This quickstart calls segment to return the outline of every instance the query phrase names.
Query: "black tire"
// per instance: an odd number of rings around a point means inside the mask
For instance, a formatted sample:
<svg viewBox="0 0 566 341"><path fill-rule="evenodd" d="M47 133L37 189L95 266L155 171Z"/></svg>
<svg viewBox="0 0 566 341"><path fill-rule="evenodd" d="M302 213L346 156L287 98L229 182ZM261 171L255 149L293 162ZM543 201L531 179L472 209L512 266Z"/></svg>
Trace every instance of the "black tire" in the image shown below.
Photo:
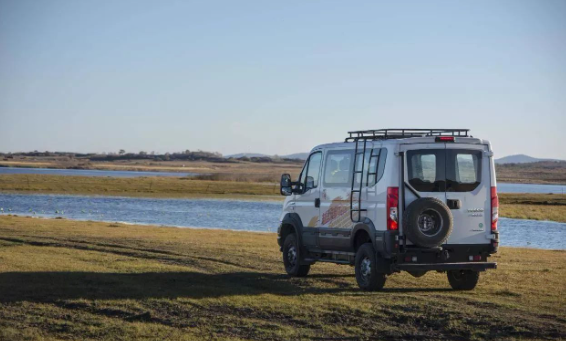
<svg viewBox="0 0 566 341"><path fill-rule="evenodd" d="M287 274L294 277L306 277L310 270L310 265L300 265L301 259L300 246L296 237L295 234L289 234L286 238L284 242L283 249L283 261Z"/></svg>
<svg viewBox="0 0 566 341"><path fill-rule="evenodd" d="M439 199L428 197L426 198L420 198L412 202L407 208L403 217L403 232L411 242L418 246L426 248L438 247L444 243L450 235L453 229L453 217L447 205Z"/></svg>
<svg viewBox="0 0 566 341"><path fill-rule="evenodd" d="M479 280L479 272L471 270L452 270L447 272L448 280L451 286L455 290L473 290L476 286Z"/></svg>
<svg viewBox="0 0 566 341"><path fill-rule="evenodd" d="M376 253L371 243L362 244L356 253L355 260L355 274L358 285L362 290L371 291L375 291L383 289L386 281L386 274L377 271L378 267Z"/></svg>
<svg viewBox="0 0 566 341"><path fill-rule="evenodd" d="M409 274L416 278L419 278L423 276L428 272L426 271L409 271Z"/></svg>

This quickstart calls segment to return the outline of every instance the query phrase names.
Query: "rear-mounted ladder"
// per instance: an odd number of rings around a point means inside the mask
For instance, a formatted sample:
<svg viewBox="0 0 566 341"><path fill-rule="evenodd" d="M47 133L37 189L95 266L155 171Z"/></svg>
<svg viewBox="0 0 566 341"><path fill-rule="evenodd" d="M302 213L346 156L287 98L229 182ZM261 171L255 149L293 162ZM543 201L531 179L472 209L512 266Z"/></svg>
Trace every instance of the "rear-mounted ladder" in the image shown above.
<svg viewBox="0 0 566 341"><path fill-rule="evenodd" d="M360 143L359 138L354 140L355 145L354 162L352 175L350 199L350 216L352 222L362 222L361 212L366 212L367 209L362 208L362 190L364 182L363 183L364 176L363 176L365 164L365 158L367 147L367 139L362 138L363 144L362 152L359 151ZM366 184L369 184L370 175L377 177L377 164L376 162L375 172L370 172L368 168ZM375 155L372 147L368 162L370 166L373 158L379 158L379 151ZM362 160L361 165L361 169L357 169L358 163L358 157L361 155ZM358 183L356 183L358 174L360 174ZM357 202L357 207L354 206L356 200ZM354 218L354 213L357 213L356 218Z"/></svg>

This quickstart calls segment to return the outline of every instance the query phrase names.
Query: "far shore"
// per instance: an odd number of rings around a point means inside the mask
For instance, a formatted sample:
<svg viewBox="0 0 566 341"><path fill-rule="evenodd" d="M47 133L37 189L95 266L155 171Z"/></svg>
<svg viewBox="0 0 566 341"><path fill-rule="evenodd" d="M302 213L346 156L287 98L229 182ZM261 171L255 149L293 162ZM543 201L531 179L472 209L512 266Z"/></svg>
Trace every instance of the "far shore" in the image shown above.
<svg viewBox="0 0 566 341"><path fill-rule="evenodd" d="M160 198L194 198L227 199L268 201L280 201L284 199L279 193L279 185L275 183L265 183L234 181L200 180L189 177L185 178L169 177L150 177L128 178L64 176L52 175L16 174L5 174L0 176L0 193L88 195ZM561 222L566 222L566 194L522 194L500 193L500 216L504 217L520 219L547 220Z"/></svg>

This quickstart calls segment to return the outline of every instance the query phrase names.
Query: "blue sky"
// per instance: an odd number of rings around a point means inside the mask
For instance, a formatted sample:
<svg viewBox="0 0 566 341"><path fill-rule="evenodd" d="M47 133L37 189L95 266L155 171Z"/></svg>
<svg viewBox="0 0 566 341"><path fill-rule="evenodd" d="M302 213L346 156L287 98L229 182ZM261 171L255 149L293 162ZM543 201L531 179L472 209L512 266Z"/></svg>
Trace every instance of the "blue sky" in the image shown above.
<svg viewBox="0 0 566 341"><path fill-rule="evenodd" d="M224 153L251 152L282 154L307 151L317 144L341 140L349 130L391 127L451 127L470 128L475 136L491 140L498 157L517 153L566 159L566 1L405 1L401 2L291 1L56 1L0 0L0 151L52 150L106 152L119 150L158 152L202 149Z"/></svg>

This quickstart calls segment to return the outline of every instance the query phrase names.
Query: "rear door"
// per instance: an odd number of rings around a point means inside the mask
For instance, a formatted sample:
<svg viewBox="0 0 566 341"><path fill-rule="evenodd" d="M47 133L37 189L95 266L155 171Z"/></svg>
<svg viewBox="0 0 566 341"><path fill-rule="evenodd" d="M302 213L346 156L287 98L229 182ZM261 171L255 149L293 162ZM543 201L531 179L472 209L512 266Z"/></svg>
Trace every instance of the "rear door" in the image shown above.
<svg viewBox="0 0 566 341"><path fill-rule="evenodd" d="M487 146L474 144L435 142L437 143L408 145L402 148L405 156L404 171L404 198L405 208L413 201L420 197L435 197L446 203L451 210L454 220L453 230L446 244L480 244L489 242L490 210L490 180L489 159L487 155Z"/></svg>
<svg viewBox="0 0 566 341"><path fill-rule="evenodd" d="M490 169L488 150L486 145L446 143L446 197L449 203L457 203L460 208L451 210L454 220L454 229L447 242L449 244L480 244L489 243L491 235Z"/></svg>
<svg viewBox="0 0 566 341"><path fill-rule="evenodd" d="M433 143L429 144L420 144L408 145L403 148L405 154L404 181L404 186L405 190L404 195L406 206L419 197L434 197L446 203L445 149L446 149L445 143Z"/></svg>
<svg viewBox="0 0 566 341"><path fill-rule="evenodd" d="M417 199L423 197L434 197L446 203L445 152L445 143L423 143L421 144L413 144L407 145L402 148L404 152L403 185L404 190L403 197L404 206L403 211L412 202ZM400 228L400 233L403 234L403 227L401 223ZM412 241L407 240L410 245Z"/></svg>

